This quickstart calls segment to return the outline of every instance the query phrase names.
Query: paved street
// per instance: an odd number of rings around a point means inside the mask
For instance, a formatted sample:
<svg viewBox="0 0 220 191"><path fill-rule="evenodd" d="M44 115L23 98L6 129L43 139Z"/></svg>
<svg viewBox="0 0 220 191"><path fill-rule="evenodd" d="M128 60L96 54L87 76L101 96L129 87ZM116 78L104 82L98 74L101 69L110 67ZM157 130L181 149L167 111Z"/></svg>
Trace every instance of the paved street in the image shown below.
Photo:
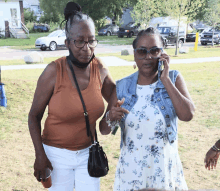
<svg viewBox="0 0 220 191"><path fill-rule="evenodd" d="M171 63L169 64L188 64L192 63L205 62L220 61L220 57L209 57L207 58L202 58L184 59L171 59ZM121 59L120 58L111 56L112 57L99 57L103 62L104 63L108 66L131 66L136 62L129 62L125 60ZM1 69L4 70L10 70L27 69L33 69L44 68L48 65L46 64L33 64L31 65L16 65L2 66Z"/></svg>
<svg viewBox="0 0 220 191"><path fill-rule="evenodd" d="M55 51L51 51L31 50L25 51L27 50L20 50L10 49L10 47L0 47L0 59L3 60L23 59L25 55L33 51L36 51L40 53L45 57L58 57L65 56L69 54L67 49L60 49ZM112 46L110 45L99 44L96 48L95 50L95 54L97 54L119 52L123 49L133 49L131 45ZM109 56L111 57L100 57L104 63L108 66L130 66L134 64L134 62L129 62L125 60L121 59L117 57ZM205 62L220 61L220 57L210 57L208 58L203 58L183 59L171 59L171 63L169 64L179 64L183 63L185 64L201 62ZM2 66L2 70L8 70L27 69L31 69L44 68L48 65L46 64L35 64L31 65L18 65ZM195 43L186 43L185 42L184 47L193 47ZM172 47L167 47L170 48L175 48L174 46Z"/></svg>
<svg viewBox="0 0 220 191"><path fill-rule="evenodd" d="M50 50L43 51L39 50L41 49L27 50L18 50L12 49L9 47L0 47L0 60L8 60L19 59L23 59L25 55L26 55L33 51L36 51L40 53L45 57L59 57L68 55L68 50L66 49L59 49L55 51L48 51ZM129 49L133 50L132 46L130 45L126 45L114 46L102 44L98 44L98 45L95 49L95 54L110 53L121 52L122 49ZM186 43L185 42L184 47L193 47L194 45L194 43L190 42L192 43ZM167 48L175 48L175 46L170 46Z"/></svg>
<svg viewBox="0 0 220 191"><path fill-rule="evenodd" d="M36 51L40 53L45 57L60 57L68 55L69 53L67 49L59 49L55 51L45 50L47 51L42 51L37 49L33 50L19 50L11 49L8 47L0 47L0 60L8 60L19 59L23 59L25 55L26 55L32 52L32 51ZM132 49L132 47L133 46L129 45L113 46L109 45L99 44L98 45L95 49L95 54L108 53L112 53L119 52L123 49Z"/></svg>

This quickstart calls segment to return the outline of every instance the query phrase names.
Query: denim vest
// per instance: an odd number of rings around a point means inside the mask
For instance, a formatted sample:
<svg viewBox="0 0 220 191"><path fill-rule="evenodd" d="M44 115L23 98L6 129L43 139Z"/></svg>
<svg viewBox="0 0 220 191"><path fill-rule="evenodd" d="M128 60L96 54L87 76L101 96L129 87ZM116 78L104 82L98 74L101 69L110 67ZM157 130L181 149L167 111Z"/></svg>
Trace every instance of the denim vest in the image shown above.
<svg viewBox="0 0 220 191"><path fill-rule="evenodd" d="M163 84L159 78L155 89L154 91L152 104L157 104L165 120L166 124L166 135L171 145L176 140L177 134L177 116L171 100ZM133 108L138 99L138 97L136 94L136 90L139 72L136 72L131 75L122 79L117 81L116 84L117 99L120 100L125 97L125 101L121 107L126 108L129 112ZM126 137L124 130L125 128L125 121L127 117L128 114L125 114L124 118L122 118L120 122L121 132L121 139L120 148L122 148L123 144L126 145L125 137ZM179 73L179 72L175 70L171 70L170 72L169 70L169 76L173 84L175 85L176 79Z"/></svg>

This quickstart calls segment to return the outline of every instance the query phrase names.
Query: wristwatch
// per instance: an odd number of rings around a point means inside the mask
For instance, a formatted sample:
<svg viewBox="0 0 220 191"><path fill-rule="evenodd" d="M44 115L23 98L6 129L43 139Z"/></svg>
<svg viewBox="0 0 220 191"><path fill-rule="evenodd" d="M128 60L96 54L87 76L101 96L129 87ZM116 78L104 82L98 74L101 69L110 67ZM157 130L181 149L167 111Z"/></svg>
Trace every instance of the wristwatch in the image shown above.
<svg viewBox="0 0 220 191"><path fill-rule="evenodd" d="M216 147L216 145L213 145L212 149L217 152L220 152L220 148Z"/></svg>

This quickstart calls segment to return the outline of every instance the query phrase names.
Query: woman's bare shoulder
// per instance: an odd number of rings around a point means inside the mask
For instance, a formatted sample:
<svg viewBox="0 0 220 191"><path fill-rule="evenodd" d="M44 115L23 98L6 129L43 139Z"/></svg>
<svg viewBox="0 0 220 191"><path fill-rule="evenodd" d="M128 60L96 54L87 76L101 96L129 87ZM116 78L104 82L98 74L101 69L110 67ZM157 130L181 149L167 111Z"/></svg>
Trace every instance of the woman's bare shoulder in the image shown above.
<svg viewBox="0 0 220 191"><path fill-rule="evenodd" d="M108 67L107 66L100 58L96 57L97 62L99 67L99 69L107 69L108 71Z"/></svg>
<svg viewBox="0 0 220 191"><path fill-rule="evenodd" d="M46 66L46 67L40 77L41 78L46 78L44 79L51 78L52 78L56 76L56 65L57 65L54 61L52 62Z"/></svg>

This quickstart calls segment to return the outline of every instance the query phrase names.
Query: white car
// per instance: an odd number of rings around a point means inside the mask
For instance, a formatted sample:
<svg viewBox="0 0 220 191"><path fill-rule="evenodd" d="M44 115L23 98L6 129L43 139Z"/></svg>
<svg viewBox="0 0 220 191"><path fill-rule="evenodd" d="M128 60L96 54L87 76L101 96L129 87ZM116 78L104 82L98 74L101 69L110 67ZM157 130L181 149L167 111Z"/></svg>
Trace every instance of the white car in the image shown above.
<svg viewBox="0 0 220 191"><path fill-rule="evenodd" d="M45 37L41 37L37 39L36 39L35 43L35 47L38 48L39 48L43 51L44 51L48 48L52 51L56 50L58 46L59 47L65 47L65 41L66 37L65 32L64 30L57 30L51 33L47 36Z"/></svg>

